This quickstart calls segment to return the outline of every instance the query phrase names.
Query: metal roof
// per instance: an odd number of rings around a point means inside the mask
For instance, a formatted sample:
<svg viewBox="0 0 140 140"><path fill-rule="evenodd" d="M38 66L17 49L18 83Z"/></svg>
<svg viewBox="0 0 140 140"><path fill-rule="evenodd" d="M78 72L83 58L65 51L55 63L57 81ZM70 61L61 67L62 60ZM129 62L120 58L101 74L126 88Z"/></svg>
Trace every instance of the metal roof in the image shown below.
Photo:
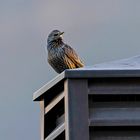
<svg viewBox="0 0 140 140"><path fill-rule="evenodd" d="M42 87L33 94L33 100L35 100L38 98L45 92L51 88L59 82L66 78L96 78L113 77L140 77L140 56L136 56L126 59L124 59L116 61L109 62L100 64L98 64L91 66L86 66L82 68L74 69L71 70L69 69L63 72L56 77L48 83Z"/></svg>

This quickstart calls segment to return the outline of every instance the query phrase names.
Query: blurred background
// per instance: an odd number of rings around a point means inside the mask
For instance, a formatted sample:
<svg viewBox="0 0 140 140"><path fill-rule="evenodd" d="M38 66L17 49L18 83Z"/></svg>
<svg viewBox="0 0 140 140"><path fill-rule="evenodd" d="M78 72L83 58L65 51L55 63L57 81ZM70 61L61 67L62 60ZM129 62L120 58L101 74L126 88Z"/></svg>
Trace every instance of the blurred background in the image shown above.
<svg viewBox="0 0 140 140"><path fill-rule="evenodd" d="M56 76L58 74L47 64L47 56L45 50L47 38L48 34L54 29L58 29L65 32L64 36L64 40L76 50L87 66L93 65L99 63L130 57L135 55L139 55L140 51L140 0L89 0L85 1L79 0L37 0L0 0L0 140L40 140L40 133L39 102L32 102L32 96L34 92Z"/></svg>

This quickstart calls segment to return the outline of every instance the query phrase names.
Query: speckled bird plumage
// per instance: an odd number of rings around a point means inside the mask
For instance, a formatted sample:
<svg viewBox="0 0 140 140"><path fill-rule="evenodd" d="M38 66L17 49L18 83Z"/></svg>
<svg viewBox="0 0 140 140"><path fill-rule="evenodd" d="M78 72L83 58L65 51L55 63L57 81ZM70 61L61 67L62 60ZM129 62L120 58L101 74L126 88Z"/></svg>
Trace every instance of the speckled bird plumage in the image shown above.
<svg viewBox="0 0 140 140"><path fill-rule="evenodd" d="M68 45L63 42L62 35L65 32L61 32L58 30L54 30L49 34L47 42L48 58L48 62L53 68L57 73L60 73L67 69L71 69L83 67L84 65L83 63L73 48L72 48Z"/></svg>

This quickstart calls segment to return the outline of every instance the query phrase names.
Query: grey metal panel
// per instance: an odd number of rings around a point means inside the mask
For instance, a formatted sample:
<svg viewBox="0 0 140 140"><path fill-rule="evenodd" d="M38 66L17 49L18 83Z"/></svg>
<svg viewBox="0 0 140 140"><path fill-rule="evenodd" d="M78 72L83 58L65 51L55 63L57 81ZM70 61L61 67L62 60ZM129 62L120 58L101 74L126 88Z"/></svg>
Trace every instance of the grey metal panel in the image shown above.
<svg viewBox="0 0 140 140"><path fill-rule="evenodd" d="M98 102L90 104L89 112L90 126L140 126L140 102L124 102L120 101L122 102Z"/></svg>
<svg viewBox="0 0 140 140"><path fill-rule="evenodd" d="M126 78L122 77L124 78L96 78L90 79L88 80L88 84L89 94L113 94L111 95L115 94L117 95L118 94L140 94L140 78Z"/></svg>
<svg viewBox="0 0 140 140"><path fill-rule="evenodd" d="M89 130L88 113L88 102L87 85L87 80L81 79L82 80L76 79L68 79L65 83L65 117L66 131L65 129L66 135L66 140L88 140L89 138Z"/></svg>

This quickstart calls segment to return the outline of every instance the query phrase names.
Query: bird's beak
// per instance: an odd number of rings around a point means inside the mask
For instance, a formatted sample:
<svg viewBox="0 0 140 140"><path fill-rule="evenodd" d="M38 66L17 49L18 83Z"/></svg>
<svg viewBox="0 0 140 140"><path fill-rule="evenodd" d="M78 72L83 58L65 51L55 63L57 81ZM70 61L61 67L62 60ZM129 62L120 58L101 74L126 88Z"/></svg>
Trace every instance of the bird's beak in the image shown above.
<svg viewBox="0 0 140 140"><path fill-rule="evenodd" d="M65 32L60 32L61 33L58 35L63 35L64 33Z"/></svg>
<svg viewBox="0 0 140 140"><path fill-rule="evenodd" d="M59 38L60 36L62 40L63 38L63 36L64 32L60 32L59 34Z"/></svg>

